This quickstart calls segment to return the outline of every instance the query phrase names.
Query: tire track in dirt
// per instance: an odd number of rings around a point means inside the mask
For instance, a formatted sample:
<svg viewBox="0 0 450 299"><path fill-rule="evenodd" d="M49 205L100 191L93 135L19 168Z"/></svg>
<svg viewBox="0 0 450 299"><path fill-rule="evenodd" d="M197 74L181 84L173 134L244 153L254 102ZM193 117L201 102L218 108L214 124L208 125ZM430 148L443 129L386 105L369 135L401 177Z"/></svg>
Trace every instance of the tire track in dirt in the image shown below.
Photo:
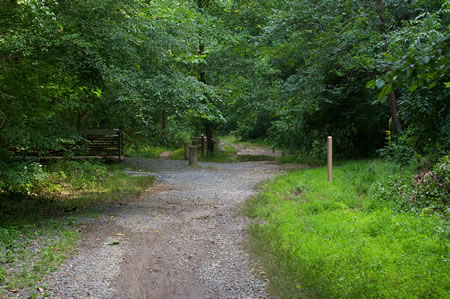
<svg viewBox="0 0 450 299"><path fill-rule="evenodd" d="M99 223L86 225L86 234L79 255L71 257L60 269L47 277L44 282L48 287L50 297L67 298L222 298L269 298L265 289L266 283L255 275L245 244L247 219L236 215L239 205L255 192L254 187L261 182L280 173L280 166L265 162L254 162L225 164L201 163L199 167L188 167L186 161L135 159L127 158L124 163L150 172L158 179L157 183L138 199L122 205L103 207L104 216ZM120 241L117 246L104 245L112 241Z"/></svg>

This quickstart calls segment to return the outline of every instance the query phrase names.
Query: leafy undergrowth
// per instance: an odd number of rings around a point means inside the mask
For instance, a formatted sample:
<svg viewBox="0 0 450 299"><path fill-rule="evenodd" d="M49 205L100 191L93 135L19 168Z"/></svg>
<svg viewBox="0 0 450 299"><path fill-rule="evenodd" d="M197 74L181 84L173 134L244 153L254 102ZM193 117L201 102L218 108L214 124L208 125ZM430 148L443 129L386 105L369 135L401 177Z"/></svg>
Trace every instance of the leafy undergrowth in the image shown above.
<svg viewBox="0 0 450 299"><path fill-rule="evenodd" d="M107 203L120 201L136 195L147 188L146 187L154 181L153 177L149 176L130 176L121 170L123 167L119 164L108 165L100 163L68 161L62 161L62 162L51 164L46 167L49 174L48 179L41 184L39 194L43 195L48 198L54 198L59 201L67 208L78 208Z"/></svg>
<svg viewBox="0 0 450 299"><path fill-rule="evenodd" d="M172 154L170 155L170 159L175 160L184 160L184 148L182 148L174 150Z"/></svg>
<svg viewBox="0 0 450 299"><path fill-rule="evenodd" d="M0 224L0 296L17 292L18 289L22 289L27 287L37 291L38 287L45 288L39 285L39 281L47 274L55 270L75 248L80 240L81 234L77 231L75 223L71 221L57 220L46 220L42 219L33 221L23 218L19 218L12 222Z"/></svg>
<svg viewBox="0 0 450 299"><path fill-rule="evenodd" d="M326 181L326 168L301 170L290 173L267 183L259 195L247 202L246 211L249 216L258 219L250 228L250 245L255 257L261 261L271 280L271 292L283 298L318 297L322 298L335 297L357 298L372 297L392 298L411 297L429 297L444 298L449 296L450 288L448 245L448 226L447 215L424 213L415 213L398 210L396 204L374 196L368 197L373 183L389 179L390 175L405 175L406 171L380 161L346 162L335 170L332 184Z"/></svg>
<svg viewBox="0 0 450 299"><path fill-rule="evenodd" d="M27 194L21 193L9 194L5 192L0 193L0 296L12 296L18 289L29 288L36 291L38 287L46 289L38 284L44 275L54 270L76 248L80 238L79 227L79 219L96 217L100 214L90 207L107 203L119 202L136 195L146 189L153 181L153 177L132 177L121 171L121 165L106 165L98 163L67 161L61 161L42 167L42 178L27 187Z"/></svg>

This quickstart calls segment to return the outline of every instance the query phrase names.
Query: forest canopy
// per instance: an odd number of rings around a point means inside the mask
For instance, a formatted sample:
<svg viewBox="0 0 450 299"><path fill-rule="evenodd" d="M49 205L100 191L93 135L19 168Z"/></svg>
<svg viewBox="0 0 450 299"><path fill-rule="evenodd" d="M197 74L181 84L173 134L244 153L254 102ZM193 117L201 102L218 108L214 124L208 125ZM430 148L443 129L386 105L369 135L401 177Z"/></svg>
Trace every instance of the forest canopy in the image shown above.
<svg viewBox="0 0 450 299"><path fill-rule="evenodd" d="M0 0L0 149L3 163L17 153L36 152L42 155L75 144L83 130L97 128L123 128L127 144L155 143L170 146L177 145L193 133L218 131L235 134L243 139L263 139L286 151L314 156L324 155L324 137L333 135L339 157L368 157L387 145L386 133L393 138L390 150L402 160L415 156L441 156L448 153L450 136L449 102L449 0L343 0L263 1L241 0L154 1L136 0L69 1L63 0Z"/></svg>

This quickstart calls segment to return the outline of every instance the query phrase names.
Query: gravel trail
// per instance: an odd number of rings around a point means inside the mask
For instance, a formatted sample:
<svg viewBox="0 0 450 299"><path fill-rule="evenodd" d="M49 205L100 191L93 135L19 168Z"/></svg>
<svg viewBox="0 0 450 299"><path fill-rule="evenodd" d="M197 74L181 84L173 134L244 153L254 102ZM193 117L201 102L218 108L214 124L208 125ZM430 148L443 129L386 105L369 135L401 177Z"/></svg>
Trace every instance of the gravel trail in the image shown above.
<svg viewBox="0 0 450 299"><path fill-rule="evenodd" d="M188 167L186 161L158 160L135 158L126 158L124 164L142 169L144 173L130 171L130 175L146 175L145 171L152 172L158 182L136 201L122 205L103 207L104 215L97 223L84 225L85 237L82 242L79 254L68 259L59 270L47 276L44 281L50 297L67 298L252 298L268 298L265 288L266 282L256 277L244 245L247 220L236 215L237 207L254 193L255 185L279 173L279 165L262 162L233 163L229 164L199 163L199 167Z"/></svg>

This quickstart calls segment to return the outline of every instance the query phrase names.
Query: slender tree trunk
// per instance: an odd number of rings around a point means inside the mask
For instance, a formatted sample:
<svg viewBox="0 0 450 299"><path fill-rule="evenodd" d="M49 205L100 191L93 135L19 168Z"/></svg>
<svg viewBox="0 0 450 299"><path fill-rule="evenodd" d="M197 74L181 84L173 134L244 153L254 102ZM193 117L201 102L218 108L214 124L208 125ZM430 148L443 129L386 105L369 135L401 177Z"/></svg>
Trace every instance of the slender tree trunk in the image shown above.
<svg viewBox="0 0 450 299"><path fill-rule="evenodd" d="M213 126L210 120L204 120L205 133L207 140L207 153L213 153L214 151L213 136ZM200 82L206 84L206 76L205 72L204 67L203 65L200 65L199 78ZM201 10L207 8L209 3L209 0L199 0L197 1L198 7L198 9ZM202 36L200 33L199 49L198 53L199 55L203 55L205 51L205 45L203 39L202 41Z"/></svg>
<svg viewBox="0 0 450 299"><path fill-rule="evenodd" d="M204 122L205 130L207 141L207 154L212 153L214 152L213 133L213 128L212 124L209 120L205 120Z"/></svg>
<svg viewBox="0 0 450 299"><path fill-rule="evenodd" d="M393 119L394 126L398 131L402 131L402 127L398 114L398 110L397 99L396 94L394 89L388 96L390 101L391 107L392 121ZM384 40L383 51L387 53L387 41L385 37L386 35L386 25L385 20L383 15L384 9L383 4L383 0L375 0L376 4L378 17L380 22L380 32L382 35ZM390 72L391 71L390 67L386 67L386 72Z"/></svg>

